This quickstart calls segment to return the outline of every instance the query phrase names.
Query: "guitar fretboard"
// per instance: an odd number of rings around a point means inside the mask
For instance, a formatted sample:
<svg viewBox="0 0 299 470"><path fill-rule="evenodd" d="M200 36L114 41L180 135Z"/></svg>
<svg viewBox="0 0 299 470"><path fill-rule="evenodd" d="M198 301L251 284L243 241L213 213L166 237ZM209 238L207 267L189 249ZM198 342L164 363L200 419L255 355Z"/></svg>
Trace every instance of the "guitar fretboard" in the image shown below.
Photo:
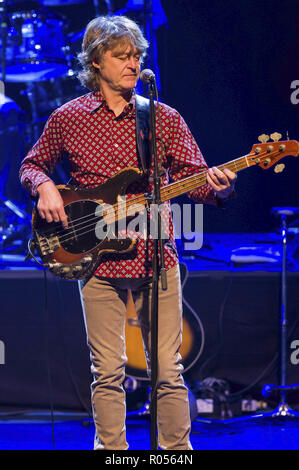
<svg viewBox="0 0 299 470"><path fill-rule="evenodd" d="M204 170L199 173L186 178L180 181L172 183L162 188L161 189L161 201L164 202L172 198L179 196L188 192L195 189L205 185L207 181L206 174L207 176L207 170ZM217 166L221 171L226 168L236 173L248 167L255 163L249 163L248 157L249 156L245 155L229 162Z"/></svg>
<svg viewBox="0 0 299 470"><path fill-rule="evenodd" d="M236 173L242 170L257 164L263 164L263 168L267 168L282 158L287 155L292 155L297 156L299 153L299 145L297 141L285 141L283 142L273 142L269 144L264 143L253 147L250 153L246 155L217 166L220 170L228 169ZM160 193L162 203L189 192L197 188L204 186L207 182L207 168L198 173L190 176L182 180L171 183L161 188ZM146 206L147 203L146 196L143 194L131 198L118 207L114 206L112 217L116 216L116 220L125 216L132 206L139 204Z"/></svg>

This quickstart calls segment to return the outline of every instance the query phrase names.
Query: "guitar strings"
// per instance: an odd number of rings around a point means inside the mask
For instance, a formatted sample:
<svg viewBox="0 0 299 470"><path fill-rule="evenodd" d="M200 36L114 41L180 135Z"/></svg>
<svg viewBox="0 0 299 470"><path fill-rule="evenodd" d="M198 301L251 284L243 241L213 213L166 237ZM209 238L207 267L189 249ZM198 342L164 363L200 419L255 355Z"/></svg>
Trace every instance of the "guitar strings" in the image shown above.
<svg viewBox="0 0 299 470"><path fill-rule="evenodd" d="M188 184L193 186L190 186L190 190L194 189L194 184L198 187L206 182L206 176L207 171L204 170L200 173L195 174L197 175L192 175L184 180L186 184L181 184L179 189L174 194L172 186L176 186L177 182L172 183L166 186L161 189L161 193L168 193L172 191L173 194L177 195L181 194L181 188ZM145 206L145 199L143 194L135 197L127 201L113 205L111 211L107 210L106 214L105 219L109 218L110 213L114 215L115 213L118 214L118 211L115 211L115 208L122 209L140 203ZM77 229L81 225L97 219L99 216L93 213L89 213L81 217L71 220L73 229ZM236 170L236 160L229 162L225 165L219 166L219 168L230 166L233 162ZM61 234L68 236L68 234L65 234L65 229L54 233L58 236ZM49 229L44 232L44 234L51 234L53 230ZM114 217L107 222L112 222L116 219ZM81 222L74 227L74 223L78 222L79 221ZM203 176L204 176L203 181L198 178ZM249 154L244 157L240 157L240 159L246 158ZM188 188L186 192L190 191L188 186ZM165 200L169 199L168 196ZM90 221L88 219L91 217Z"/></svg>
<svg viewBox="0 0 299 470"><path fill-rule="evenodd" d="M119 210L133 205L139 203L145 206L145 199L144 195L140 195L122 203L114 204L111 209L108 209L107 212L102 220L98 220L98 217L91 213L72 221L72 230L76 230L75 235L71 235L70 233L65 233L66 229L57 232L53 234L58 237L60 242L67 242L72 240L76 237L85 235L88 233L93 231L95 225L100 223L99 227L121 220L119 217ZM181 188L184 187L184 194L205 184L206 180L207 170L205 170L200 173L186 178L179 188L173 190L173 186L176 188L177 181L161 188L161 195L171 193L171 197L175 197L182 194ZM254 157L261 159L273 155L276 151L266 152L263 154L249 154L234 160L218 166L219 169L227 168L231 167L235 171L239 171L249 166L247 159ZM170 198L166 197L163 202L164 202ZM74 223L80 221L75 226ZM88 220L83 220L83 219L91 218ZM80 233L81 229L84 232ZM59 234L65 234L60 236Z"/></svg>
<svg viewBox="0 0 299 470"><path fill-rule="evenodd" d="M177 194L179 195L181 192L180 188L185 186L191 182L190 190L194 188L194 184L198 187L207 180L205 176L207 172L204 169L202 172L191 176L185 180L185 184L181 184ZM118 211L115 211L115 208L123 210L125 208L140 203L145 206L145 199L143 194L129 200L122 203L115 204L112 206L112 211L110 211L113 214L118 214ZM90 213L71 221L74 229L86 222L89 222L93 219L97 219L99 217L98 215L94 216L94 213ZM177 185L177 181L168 185L161 189L161 192L168 193L172 191L174 195L172 186ZM58 236L61 232L62 235L66 230L62 230L54 233ZM199 180L199 176L204 176L204 179L201 181ZM44 232L44 234L52 232L50 228L49 230ZM107 209L106 218L110 215L109 211ZM74 227L74 223L79 221L81 222ZM111 221L110 222L114 221L114 217ZM228 166L230 162L228 164L223 166ZM168 196L165 200L169 199ZM91 217L92 219L86 220ZM188 188L186 192L188 192ZM119 218L116 219L119 220Z"/></svg>
<svg viewBox="0 0 299 470"><path fill-rule="evenodd" d="M187 192L198 187L203 183L205 183L207 171L204 171L200 174L190 176L190 180L185 185L185 191ZM234 165L235 172L248 166L248 161L244 167L242 159L254 156L250 154L244 157L240 157L238 164L236 160L220 166L218 168L223 168L228 167ZM83 233L79 231L74 235L77 236L82 236L94 230L94 222L91 223L93 224L85 225L80 230L85 230ZM113 216L112 220L107 220L107 216L103 221L98 221L97 223L101 222L100 227L106 225L115 221L114 213L115 214L114 208L118 206L114 205L112 210ZM133 203L136 204L136 200L144 202L144 197L143 195L129 201L129 205ZM75 237L69 234L65 234L65 240L61 236L59 240L67 241L74 239ZM164 192L171 192L171 184L163 188ZM181 194L181 190L173 192L172 196ZM95 220L98 218L93 216L93 219ZM86 231L90 226L92 229ZM79 225L78 223L77 226L82 225L82 221ZM118 211L116 211L116 215L118 215ZM115 219L119 221L119 217ZM84 218L79 218L78 221ZM106 216L110 214L107 212ZM267 153L268 156L271 153ZM171 183L174 185L177 183ZM84 216L85 219L88 216ZM260 154L259 156L263 158ZM88 217L91 215L89 213ZM204 179L201 177L204 176Z"/></svg>
<svg viewBox="0 0 299 470"><path fill-rule="evenodd" d="M195 175L190 176L189 180L182 186L185 186L184 191L188 192L196 188L205 183L207 171L203 171L202 173ZM80 222L77 227L84 223L84 226L76 232L75 236L68 233L60 237L59 239L65 242L73 239L77 236L82 236L94 230L94 222L86 226L84 222ZM234 165L235 172L245 168L249 165L247 161L245 167L242 160L248 157L257 156L255 155L249 154L244 157L240 158L238 164L236 160L232 161L222 165L217 168L225 168ZM112 212L110 211L113 216L109 221L109 211L107 212L106 217L101 221L99 219L97 223L101 222L100 226L109 225L109 223L115 222L115 213L118 217L118 210L113 210L119 206L114 204ZM118 205L122 206L136 204L136 201L145 203L144 196L142 195L132 199L127 202ZM92 217L89 221L98 219L98 216L94 216L94 214L89 214L82 217L74 220L73 222L77 220L81 220L92 215ZM177 183L173 183L166 186L160 190L166 193L171 192L171 186ZM172 197L182 194L181 190L172 191ZM90 228L88 227L92 227L92 229L80 233L80 230L84 230ZM263 158L263 156L259 154L259 158ZM268 156L273 152L265 154ZM116 217L116 220L120 220L119 218ZM66 232L63 231L59 233ZM57 232L55 235L57 236Z"/></svg>

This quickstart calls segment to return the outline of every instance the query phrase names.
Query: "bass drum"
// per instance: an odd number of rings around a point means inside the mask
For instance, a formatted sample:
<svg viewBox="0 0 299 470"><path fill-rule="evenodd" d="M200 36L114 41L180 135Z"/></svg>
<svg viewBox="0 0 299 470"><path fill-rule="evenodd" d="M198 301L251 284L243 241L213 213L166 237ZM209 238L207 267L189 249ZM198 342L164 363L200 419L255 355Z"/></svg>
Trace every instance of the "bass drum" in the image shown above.
<svg viewBox="0 0 299 470"><path fill-rule="evenodd" d="M126 320L126 353L128 360L126 368L126 376L141 381L149 381L147 374L147 369L143 345L142 335L135 308L131 291L128 291L127 313ZM182 343L180 351L184 368L183 375L191 371L198 361L203 351L205 338L203 326L197 314L183 296L183 326ZM189 275L188 274L186 266L182 264L180 266L182 282L182 291Z"/></svg>

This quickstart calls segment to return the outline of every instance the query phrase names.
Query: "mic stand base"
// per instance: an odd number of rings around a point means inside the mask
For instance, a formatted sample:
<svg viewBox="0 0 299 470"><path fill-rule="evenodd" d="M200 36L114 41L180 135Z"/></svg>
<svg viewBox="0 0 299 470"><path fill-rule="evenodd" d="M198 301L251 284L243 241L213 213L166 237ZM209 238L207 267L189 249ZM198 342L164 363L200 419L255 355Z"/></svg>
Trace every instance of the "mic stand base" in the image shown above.
<svg viewBox="0 0 299 470"><path fill-rule="evenodd" d="M275 419L280 418L286 419L289 418L294 419L299 418L299 412L296 411L291 408L285 403L280 403L274 410L255 414L241 417L237 418L233 418L228 421L232 421L236 420L240 421L243 420L247 420L263 418L271 418Z"/></svg>
<svg viewBox="0 0 299 470"><path fill-rule="evenodd" d="M299 417L299 412L294 411L296 410L291 409L287 403L280 403L277 408L271 412L270 411L270 416L275 417Z"/></svg>

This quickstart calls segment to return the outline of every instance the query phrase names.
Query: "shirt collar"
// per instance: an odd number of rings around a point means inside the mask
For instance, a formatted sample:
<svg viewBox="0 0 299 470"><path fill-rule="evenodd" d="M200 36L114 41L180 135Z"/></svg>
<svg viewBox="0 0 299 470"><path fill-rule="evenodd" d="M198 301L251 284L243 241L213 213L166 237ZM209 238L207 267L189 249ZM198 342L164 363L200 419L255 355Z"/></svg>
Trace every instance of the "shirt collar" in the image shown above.
<svg viewBox="0 0 299 470"><path fill-rule="evenodd" d="M106 101L101 91L96 91L98 92L93 92L89 94L89 100L90 114L94 114L95 113L101 108L106 105ZM136 94L135 89L134 90L133 88L132 93L130 100L126 106L125 106L122 114L128 114L132 113L135 109L135 98Z"/></svg>

